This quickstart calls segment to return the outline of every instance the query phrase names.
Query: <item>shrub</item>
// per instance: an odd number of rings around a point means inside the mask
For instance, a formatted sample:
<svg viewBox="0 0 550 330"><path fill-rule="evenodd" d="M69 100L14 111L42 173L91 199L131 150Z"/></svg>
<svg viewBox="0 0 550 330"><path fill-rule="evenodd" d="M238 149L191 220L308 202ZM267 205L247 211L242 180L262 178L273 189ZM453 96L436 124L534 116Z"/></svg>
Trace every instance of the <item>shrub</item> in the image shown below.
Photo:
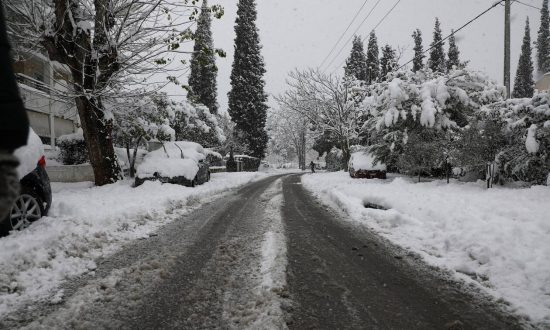
<svg viewBox="0 0 550 330"><path fill-rule="evenodd" d="M83 135L82 130L79 130L75 133L61 136L57 139L57 143L60 150L59 154L60 160L63 164L68 165L74 165L83 164L89 162L88 152L86 144Z"/></svg>
<svg viewBox="0 0 550 330"><path fill-rule="evenodd" d="M247 156L240 156L239 159L242 163L242 171L247 172L257 172L259 168L261 160L258 158Z"/></svg>

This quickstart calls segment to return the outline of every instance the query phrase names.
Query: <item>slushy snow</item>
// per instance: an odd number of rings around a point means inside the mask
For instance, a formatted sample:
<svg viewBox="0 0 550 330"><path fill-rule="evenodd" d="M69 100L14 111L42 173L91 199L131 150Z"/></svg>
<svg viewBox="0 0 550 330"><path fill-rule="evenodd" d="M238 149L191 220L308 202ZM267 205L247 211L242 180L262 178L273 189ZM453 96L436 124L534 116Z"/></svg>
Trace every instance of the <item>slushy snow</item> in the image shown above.
<svg viewBox="0 0 550 330"><path fill-rule="evenodd" d="M550 187L538 186L522 189L516 189L497 187L488 191L483 184L436 181L428 183L415 183L413 179L399 177L392 180L365 180L351 179L347 173L336 173L307 175L302 178L304 186L328 204L341 208L348 214L351 221L368 226L394 243L419 254L430 264L449 270L460 278L477 284L496 298L501 298L511 303L511 309L517 313L528 316L538 325L550 327ZM382 206L388 210L364 208L367 203Z"/></svg>
<svg viewBox="0 0 550 330"><path fill-rule="evenodd" d="M264 173L221 173L212 175L212 180L200 186L193 188L155 182L147 182L136 188L132 188L130 180L100 187L92 187L92 183L62 184L53 183L53 201L49 216L41 219L22 231L13 233L0 239L0 319L19 308L38 302L57 302L63 297L57 288L67 279L95 270L97 258L108 256L119 249L121 245L128 241L147 237L158 228L180 216L183 210L191 211L205 201L219 197L220 193L266 177ZM173 215L173 210L178 210L177 215Z"/></svg>

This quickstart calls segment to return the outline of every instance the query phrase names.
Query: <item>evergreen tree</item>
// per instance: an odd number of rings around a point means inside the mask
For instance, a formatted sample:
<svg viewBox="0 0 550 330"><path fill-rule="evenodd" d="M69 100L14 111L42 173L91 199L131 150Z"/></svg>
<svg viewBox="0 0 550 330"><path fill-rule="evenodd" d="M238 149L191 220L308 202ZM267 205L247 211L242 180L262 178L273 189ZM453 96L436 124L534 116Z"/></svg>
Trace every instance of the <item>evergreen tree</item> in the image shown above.
<svg viewBox="0 0 550 330"><path fill-rule="evenodd" d="M543 75L546 73L550 72L550 17L548 9L548 0L543 0L543 3L541 11L540 27L538 32L538 36L536 44L537 50L537 66L539 75Z"/></svg>
<svg viewBox="0 0 550 330"><path fill-rule="evenodd" d="M428 64L429 68L434 72L445 72L446 67L445 66L445 55L443 47L444 43L442 41L442 32L440 26L440 22L438 18L436 18L434 31L433 36L433 40L431 44L432 50L431 48Z"/></svg>
<svg viewBox="0 0 550 330"><path fill-rule="evenodd" d="M380 60L380 80L382 81L386 79L387 74L392 72L396 70L398 66L396 57L396 53L394 49L389 45L387 45L382 48L382 56Z"/></svg>
<svg viewBox="0 0 550 330"><path fill-rule="evenodd" d="M366 57L364 52L364 48L362 40L360 36L354 36L353 44L350 56L346 61L345 72L346 76L354 76L358 80L367 81L367 66Z"/></svg>
<svg viewBox="0 0 550 330"><path fill-rule="evenodd" d="M515 79L514 88L512 95L515 98L531 98L534 93L533 67L531 41L529 20L527 17L525 28L525 33L521 50L521 53Z"/></svg>
<svg viewBox="0 0 550 330"><path fill-rule="evenodd" d="M366 79L367 85L377 81L380 74L379 50L376 36L374 30L370 35L368 44L366 57L367 65L366 64L367 70Z"/></svg>
<svg viewBox="0 0 550 330"><path fill-rule="evenodd" d="M265 83L263 76L266 71L264 61L262 56L258 30L255 23L257 16L255 0L239 0L235 30L236 34L235 43L235 53L231 76L231 90L228 94L229 102L228 111L235 125L235 136L248 150L251 156L263 158L267 147L268 137L265 128L267 116L267 95L264 91Z"/></svg>
<svg viewBox="0 0 550 330"><path fill-rule="evenodd" d="M447 66L447 71L451 71L454 67L459 68L461 67L460 58L459 60L460 52L457 45L456 46L456 41L454 33L452 30L452 34L449 38L449 42L448 59L446 64Z"/></svg>
<svg viewBox="0 0 550 330"><path fill-rule="evenodd" d="M194 49L191 60L191 70L189 78L189 92L188 97L192 102L204 104L213 114L217 113L218 108L217 99L217 83L216 81L218 69L215 62L215 53L211 29L211 23L212 21L210 9L208 7L207 0L203 0L201 11L197 24L197 28L195 34L195 40Z"/></svg>
<svg viewBox="0 0 550 330"><path fill-rule="evenodd" d="M413 37L415 46L414 47L414 52L413 67L412 72L416 72L423 69L424 67L424 58L425 58L422 41L422 33L420 29L418 29L413 32L412 37Z"/></svg>

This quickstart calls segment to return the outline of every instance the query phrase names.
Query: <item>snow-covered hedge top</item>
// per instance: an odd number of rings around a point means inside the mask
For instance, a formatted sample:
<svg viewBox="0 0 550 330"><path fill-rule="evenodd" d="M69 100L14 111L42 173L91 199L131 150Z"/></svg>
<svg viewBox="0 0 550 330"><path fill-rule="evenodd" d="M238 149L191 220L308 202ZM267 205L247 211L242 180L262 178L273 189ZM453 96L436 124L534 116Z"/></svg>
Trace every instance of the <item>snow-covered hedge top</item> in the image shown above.
<svg viewBox="0 0 550 330"><path fill-rule="evenodd" d="M71 143L84 141L83 131L80 127L75 133L63 135L57 138L57 142L60 143Z"/></svg>
<svg viewBox="0 0 550 330"><path fill-rule="evenodd" d="M421 71L414 73L407 71L396 73L394 80L374 84L368 87L368 92L370 96L365 98L363 105L364 109L375 119L376 129L388 128L407 120L412 120L426 127L434 127L439 129L458 127L454 118L464 112L472 112L479 109L482 105L504 100L504 92L503 88L490 80L485 76L479 73L466 70L456 70L448 74L441 74Z"/></svg>
<svg viewBox="0 0 550 330"><path fill-rule="evenodd" d="M206 155L210 155L215 158L220 160L223 159L222 155L221 154L210 149L205 148L204 151L204 152Z"/></svg>
<svg viewBox="0 0 550 330"><path fill-rule="evenodd" d="M374 171L372 170L387 171L387 166L380 162L376 162L374 156L366 151L360 151L352 154L349 163L349 168L356 171L361 170L365 170Z"/></svg>
<svg viewBox="0 0 550 330"><path fill-rule="evenodd" d="M164 147L151 152L145 156L144 161L137 167L137 174L139 178L144 178L153 177L155 173L163 177L175 177L182 176L189 180L193 180L199 169L198 162L206 158L204 148L199 144L187 141L179 141L175 142L168 142L164 143Z"/></svg>
<svg viewBox="0 0 550 330"><path fill-rule="evenodd" d="M17 172L20 179L31 172L35 169L40 158L45 154L43 145L41 140L37 134L30 127L27 141L27 145L21 147L15 150L14 155L19 159L20 163L17 168Z"/></svg>

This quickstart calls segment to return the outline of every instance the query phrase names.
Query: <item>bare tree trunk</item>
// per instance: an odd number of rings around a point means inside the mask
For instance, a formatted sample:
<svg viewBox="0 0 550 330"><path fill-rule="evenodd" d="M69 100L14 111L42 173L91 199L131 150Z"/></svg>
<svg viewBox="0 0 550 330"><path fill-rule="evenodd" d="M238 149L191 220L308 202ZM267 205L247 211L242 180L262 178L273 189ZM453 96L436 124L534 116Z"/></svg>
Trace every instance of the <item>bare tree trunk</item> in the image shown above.
<svg viewBox="0 0 550 330"><path fill-rule="evenodd" d="M141 136L140 136L137 141L133 152L133 156L130 160L130 156L129 159L130 164L129 165L130 177L133 178L135 177L135 171L136 173L135 166L137 155L138 149L142 139L144 138Z"/></svg>
<svg viewBox="0 0 550 330"><path fill-rule="evenodd" d="M306 168L306 142L307 144L306 137L306 133L307 132L303 131L301 133L301 140L300 142L301 146L302 162L303 170L307 169Z"/></svg>
<svg viewBox="0 0 550 330"><path fill-rule="evenodd" d="M95 179L95 184L99 186L115 182L121 178L121 172L116 160L111 134L112 132L112 124L111 120L106 119L102 110L88 98L84 96L76 97L76 103L91 163L93 168Z"/></svg>
<svg viewBox="0 0 550 330"><path fill-rule="evenodd" d="M342 156L342 170L346 170L348 168L348 164L351 157L351 153L349 143L349 142L347 139L341 143Z"/></svg>
<svg viewBox="0 0 550 330"><path fill-rule="evenodd" d="M131 162L130 147L129 143L126 143L126 151L128 162L129 170L129 174L132 179L134 176L132 169Z"/></svg>

